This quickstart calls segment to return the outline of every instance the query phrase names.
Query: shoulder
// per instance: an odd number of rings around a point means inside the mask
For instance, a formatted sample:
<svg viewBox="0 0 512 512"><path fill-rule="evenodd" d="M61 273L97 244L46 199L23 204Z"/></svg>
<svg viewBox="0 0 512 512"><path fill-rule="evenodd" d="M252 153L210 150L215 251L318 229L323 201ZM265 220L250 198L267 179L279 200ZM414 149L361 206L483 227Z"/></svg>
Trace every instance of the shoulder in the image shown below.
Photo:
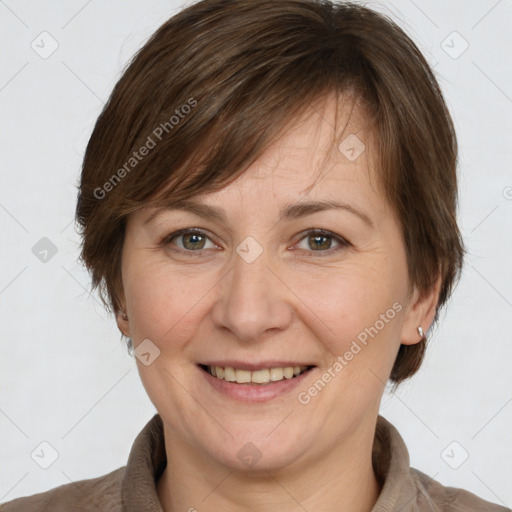
<svg viewBox="0 0 512 512"><path fill-rule="evenodd" d="M445 486L415 468L411 468L410 471L411 476L415 482L417 490L417 503L420 510L429 510L443 512L457 512L461 511L468 512L511 512L511 509L505 507L485 500L470 492L460 488Z"/></svg>
<svg viewBox="0 0 512 512"><path fill-rule="evenodd" d="M25 497L18 498L0 505L0 512L68 512L72 510L76 512L100 511L105 512L122 512L121 490L123 477L126 467L122 467L100 477L78 481L62 485L48 491Z"/></svg>

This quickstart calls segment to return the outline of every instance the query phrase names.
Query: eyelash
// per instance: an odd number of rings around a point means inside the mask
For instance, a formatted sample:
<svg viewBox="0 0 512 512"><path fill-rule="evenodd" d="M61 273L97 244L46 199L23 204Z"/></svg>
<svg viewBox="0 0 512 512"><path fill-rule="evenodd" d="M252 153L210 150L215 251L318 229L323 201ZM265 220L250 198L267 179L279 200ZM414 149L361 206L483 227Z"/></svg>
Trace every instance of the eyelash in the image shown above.
<svg viewBox="0 0 512 512"><path fill-rule="evenodd" d="M339 244L338 247L328 249L324 251L320 250L317 251L309 250L310 253L314 253L320 257L333 254L352 245L346 239L331 232L323 229L314 228L305 231L301 233L301 237L297 243L311 236L321 236L334 239ZM200 229L196 228L187 228L175 232L164 237L158 245L163 246L170 244L175 239L188 234L197 234L205 237L213 243L207 233ZM189 257L193 257L198 254L200 255L209 249L190 250L178 248L172 250L176 250Z"/></svg>

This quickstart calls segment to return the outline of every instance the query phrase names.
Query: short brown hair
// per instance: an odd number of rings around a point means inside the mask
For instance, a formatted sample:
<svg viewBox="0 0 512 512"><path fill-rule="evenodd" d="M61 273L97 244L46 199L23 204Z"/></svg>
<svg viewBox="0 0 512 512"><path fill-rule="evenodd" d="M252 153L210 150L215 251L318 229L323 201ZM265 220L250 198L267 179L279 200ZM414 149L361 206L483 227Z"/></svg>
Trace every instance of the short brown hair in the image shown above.
<svg viewBox="0 0 512 512"><path fill-rule="evenodd" d="M166 202L218 190L241 174L266 149L286 123L317 99L330 92L340 94L355 93L364 106L377 134L379 174L386 197L402 224L410 283L424 293L431 289L437 277L443 278L434 323L460 275L465 250L456 220L457 194L457 143L453 124L434 73L412 40L389 17L352 2L339 3L323 0L204 0L189 6L164 23L136 54L115 87L94 128L84 156L76 215L83 241L81 257L92 276L93 288L98 288L105 303L116 315L120 309L121 274L120 265L126 217L141 207L160 204L165 192ZM416 372L421 364L427 340L412 346L401 345L390 378L396 385Z"/></svg>

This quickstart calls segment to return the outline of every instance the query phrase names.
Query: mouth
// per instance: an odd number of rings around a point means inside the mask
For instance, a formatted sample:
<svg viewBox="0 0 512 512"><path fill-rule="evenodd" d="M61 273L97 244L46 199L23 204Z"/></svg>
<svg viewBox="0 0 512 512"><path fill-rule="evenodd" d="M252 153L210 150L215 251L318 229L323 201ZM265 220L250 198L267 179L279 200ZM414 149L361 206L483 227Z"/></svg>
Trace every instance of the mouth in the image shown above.
<svg viewBox="0 0 512 512"><path fill-rule="evenodd" d="M239 368L232 366L224 366L199 364L200 368L207 373L218 380L244 385L270 385L277 382L294 379L313 369L315 365L295 365L253 369Z"/></svg>

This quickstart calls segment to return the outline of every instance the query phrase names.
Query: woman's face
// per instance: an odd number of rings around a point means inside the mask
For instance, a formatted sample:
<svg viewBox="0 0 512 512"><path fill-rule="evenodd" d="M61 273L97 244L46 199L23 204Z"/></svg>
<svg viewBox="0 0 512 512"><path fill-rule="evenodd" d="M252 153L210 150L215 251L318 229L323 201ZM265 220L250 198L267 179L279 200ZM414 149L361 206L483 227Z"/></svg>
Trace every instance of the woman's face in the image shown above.
<svg viewBox="0 0 512 512"><path fill-rule="evenodd" d="M164 422L166 439L203 463L240 468L275 469L308 463L347 447L347 442L360 428L373 429L384 387L401 343L418 343L417 325L427 329L432 321L436 299L419 301L416 292L409 296L406 255L400 226L385 199L367 158L369 152L360 144L371 144L359 121L352 116L341 149L335 149L320 176L318 171L330 142L334 111L331 97L323 110L298 121L286 135L271 146L243 175L222 190L194 198L195 209L140 210L128 219L122 259L123 298L128 320L117 319L122 330L133 339L141 379L150 398ZM289 367L312 368L291 379ZM220 367L221 379L206 372L206 366ZM249 378L270 383L246 383ZM178 235L182 229L192 229L191 233ZM333 208L326 203L345 205Z"/></svg>

